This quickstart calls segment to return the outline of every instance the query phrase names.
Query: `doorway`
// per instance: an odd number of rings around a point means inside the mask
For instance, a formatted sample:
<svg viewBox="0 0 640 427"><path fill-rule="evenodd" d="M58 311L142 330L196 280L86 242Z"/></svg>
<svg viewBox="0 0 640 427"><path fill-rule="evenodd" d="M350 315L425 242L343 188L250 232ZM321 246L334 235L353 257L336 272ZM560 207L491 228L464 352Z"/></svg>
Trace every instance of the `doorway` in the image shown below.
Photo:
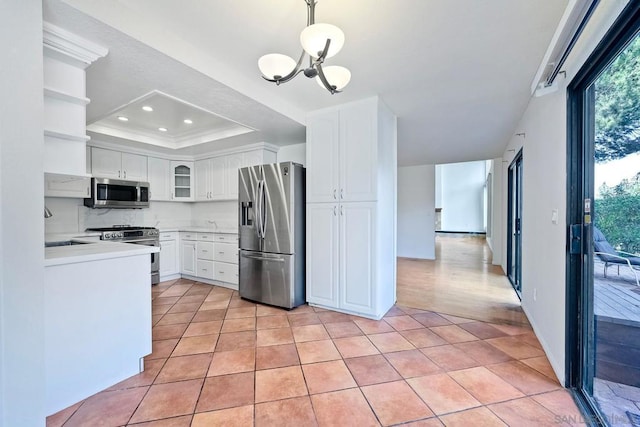
<svg viewBox="0 0 640 427"><path fill-rule="evenodd" d="M640 420L640 280L640 183L640 2L631 2L626 8L568 87L568 193L567 220L570 225L567 264L567 386L572 388L591 418L603 425L637 424Z"/></svg>
<svg viewBox="0 0 640 427"><path fill-rule="evenodd" d="M521 299L522 283L522 201L523 179L523 154L521 149L514 158L508 169L508 213L507 268L507 275L511 283L519 298Z"/></svg>

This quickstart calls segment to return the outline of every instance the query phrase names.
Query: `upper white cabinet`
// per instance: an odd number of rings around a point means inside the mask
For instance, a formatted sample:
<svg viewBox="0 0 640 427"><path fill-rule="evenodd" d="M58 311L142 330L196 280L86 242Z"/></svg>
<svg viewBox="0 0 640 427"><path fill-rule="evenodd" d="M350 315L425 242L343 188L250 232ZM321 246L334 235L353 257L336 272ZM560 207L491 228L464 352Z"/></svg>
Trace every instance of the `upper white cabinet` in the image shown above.
<svg viewBox="0 0 640 427"><path fill-rule="evenodd" d="M266 150L252 150L242 153L238 153L201 160L195 161L195 169L196 201L230 200L237 199L238 195L238 169L243 167L275 162L276 160L276 153Z"/></svg>
<svg viewBox="0 0 640 427"><path fill-rule="evenodd" d="M194 196L193 186L194 180L194 162L186 161L171 161L171 175L172 179L171 186L171 199L177 201L194 201Z"/></svg>
<svg viewBox="0 0 640 427"><path fill-rule="evenodd" d="M166 201L171 200L172 188L172 173L171 162L166 159L152 157L148 157L148 181L150 185L150 200L155 201Z"/></svg>
<svg viewBox="0 0 640 427"><path fill-rule="evenodd" d="M377 319L381 318L395 302L396 258L395 250L396 216L396 118L376 97L313 113L307 117L307 203L306 276L307 298L309 304Z"/></svg>
<svg viewBox="0 0 640 427"><path fill-rule="evenodd" d="M377 108L375 103L360 102L343 106L338 109L326 110L309 115L307 126L307 202L364 201L373 201L377 200L378 152Z"/></svg>
<svg viewBox="0 0 640 427"><path fill-rule="evenodd" d="M147 181L147 158L146 156L93 147L91 151L91 157L92 173L95 177L108 178L136 181Z"/></svg>

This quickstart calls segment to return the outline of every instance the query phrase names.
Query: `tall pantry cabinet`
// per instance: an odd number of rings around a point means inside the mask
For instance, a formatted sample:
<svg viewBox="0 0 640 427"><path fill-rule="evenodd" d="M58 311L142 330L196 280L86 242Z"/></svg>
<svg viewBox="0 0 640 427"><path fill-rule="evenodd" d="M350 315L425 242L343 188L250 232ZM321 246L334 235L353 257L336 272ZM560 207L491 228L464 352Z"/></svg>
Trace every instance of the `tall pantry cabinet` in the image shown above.
<svg viewBox="0 0 640 427"><path fill-rule="evenodd" d="M307 152L306 156L307 246L307 301L312 305L377 319L381 318L395 302L396 264L396 118L379 99L376 97L310 113L307 118Z"/></svg>

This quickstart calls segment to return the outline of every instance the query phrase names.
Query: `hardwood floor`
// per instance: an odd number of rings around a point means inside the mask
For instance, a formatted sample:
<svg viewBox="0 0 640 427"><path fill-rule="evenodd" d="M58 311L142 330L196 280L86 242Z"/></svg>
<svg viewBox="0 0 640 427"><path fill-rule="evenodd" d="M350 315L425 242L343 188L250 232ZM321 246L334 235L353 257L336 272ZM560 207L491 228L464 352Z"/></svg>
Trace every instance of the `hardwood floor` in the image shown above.
<svg viewBox="0 0 640 427"><path fill-rule="evenodd" d="M404 258L398 258L397 303L401 305L490 322L497 322L517 324L528 324L527 318L521 308L519 299L501 268L491 264L492 255L484 237L469 235L449 235L437 234L436 239L436 261Z"/></svg>

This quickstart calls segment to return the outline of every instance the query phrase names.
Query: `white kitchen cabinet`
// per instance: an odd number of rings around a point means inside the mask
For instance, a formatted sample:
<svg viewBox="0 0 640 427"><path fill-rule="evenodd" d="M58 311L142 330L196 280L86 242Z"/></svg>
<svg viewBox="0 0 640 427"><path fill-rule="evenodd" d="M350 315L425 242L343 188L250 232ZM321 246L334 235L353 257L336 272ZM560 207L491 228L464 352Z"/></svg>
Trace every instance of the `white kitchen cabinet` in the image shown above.
<svg viewBox="0 0 640 427"><path fill-rule="evenodd" d="M168 233L160 233L160 245L161 249L160 256L160 281L168 280L168 277L179 274L180 270L179 248L178 243L179 241L177 232L172 232Z"/></svg>
<svg viewBox="0 0 640 427"><path fill-rule="evenodd" d="M306 273L307 299L310 304L376 319L381 318L395 302L396 262L395 236L396 226L396 118L377 98L373 98L311 113L307 121L307 206Z"/></svg>
<svg viewBox="0 0 640 427"><path fill-rule="evenodd" d="M195 191L195 200L197 201L208 200L210 188L209 184L210 176L210 163L208 158L204 160L199 160L194 162Z"/></svg>
<svg viewBox="0 0 640 427"><path fill-rule="evenodd" d="M148 175L148 181L150 185L150 200L155 201L166 201L171 200L172 188L171 184L172 180L171 160L152 157L148 157L147 161Z"/></svg>
<svg viewBox="0 0 640 427"><path fill-rule="evenodd" d="M197 274L197 257L196 248L197 242L194 240L185 240L184 236L181 236L180 247L180 272L185 275L196 276Z"/></svg>
<svg viewBox="0 0 640 427"><path fill-rule="evenodd" d="M315 204L307 205L307 299L309 303L338 308L355 313L375 316L376 308L373 297L376 287L374 263L376 254L375 229L375 219L376 203Z"/></svg>
<svg viewBox="0 0 640 427"><path fill-rule="evenodd" d="M311 304L317 304L329 307L337 307L338 303L339 259L339 231L338 204L307 204L306 211L306 273L307 277L306 288L306 299Z"/></svg>
<svg viewBox="0 0 640 427"><path fill-rule="evenodd" d="M172 186L171 195L171 199L177 201L193 201L194 199L193 185L194 181L194 163L187 161L171 161Z"/></svg>
<svg viewBox="0 0 640 427"><path fill-rule="evenodd" d="M142 155L127 153L95 147L91 148L91 156L92 174L97 177L119 179L146 182L148 177L147 170L147 157Z"/></svg>
<svg viewBox="0 0 640 427"><path fill-rule="evenodd" d="M196 201L223 200L227 199L227 188L226 181L227 177L226 162L225 156L195 161L195 171Z"/></svg>
<svg viewBox="0 0 640 427"><path fill-rule="evenodd" d="M226 156L226 193L230 199L238 199L238 170L245 166L244 153L239 153Z"/></svg>
<svg viewBox="0 0 640 427"><path fill-rule="evenodd" d="M337 109L325 110L310 115L307 124L307 202L360 201L375 201L377 197L377 181L378 169L377 152L379 142L377 134L377 112L376 105L372 103L352 103Z"/></svg>

